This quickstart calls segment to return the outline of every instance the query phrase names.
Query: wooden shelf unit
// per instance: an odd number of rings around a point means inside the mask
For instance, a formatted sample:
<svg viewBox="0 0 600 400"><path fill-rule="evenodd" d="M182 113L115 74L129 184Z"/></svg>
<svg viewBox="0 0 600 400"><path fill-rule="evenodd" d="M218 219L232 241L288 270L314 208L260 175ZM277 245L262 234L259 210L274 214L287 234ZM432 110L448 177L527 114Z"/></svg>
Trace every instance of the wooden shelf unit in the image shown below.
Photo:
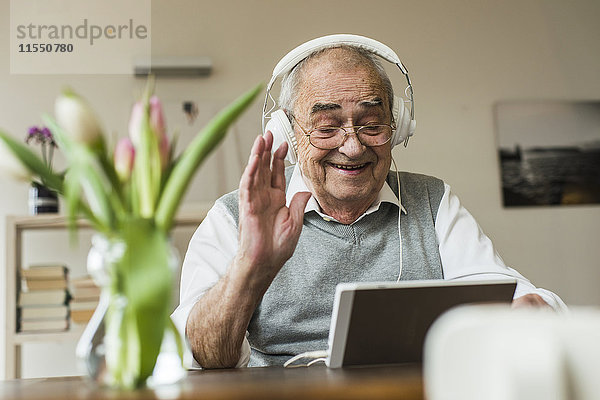
<svg viewBox="0 0 600 400"><path fill-rule="evenodd" d="M50 214L32 216L8 216L6 224L6 252L5 281L6 287L5 310L5 341L4 345L5 353L5 371L3 379L15 379L21 377L21 346L26 343L55 342L61 342L77 341L85 326L75 325L65 332L31 333L23 333L17 332L17 297L21 282L19 272L22 266L23 240L23 233L27 231L42 231L65 230L69 228L67 219L64 215ZM198 226L205 216L210 206L209 204L201 204L188 211L177 215L173 228L182 227L191 227ZM80 220L76 222L79 229L88 230L92 229L88 221Z"/></svg>

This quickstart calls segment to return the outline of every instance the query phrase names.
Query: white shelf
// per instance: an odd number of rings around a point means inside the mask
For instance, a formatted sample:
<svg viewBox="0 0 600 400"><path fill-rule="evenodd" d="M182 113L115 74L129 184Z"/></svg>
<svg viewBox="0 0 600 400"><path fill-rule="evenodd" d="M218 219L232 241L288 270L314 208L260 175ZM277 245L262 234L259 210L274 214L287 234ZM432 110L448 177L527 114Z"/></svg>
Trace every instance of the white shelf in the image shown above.
<svg viewBox="0 0 600 400"><path fill-rule="evenodd" d="M31 216L8 216L6 223L6 290L5 313L6 321L5 332L5 376L0 378L7 379L13 379L21 377L21 346L28 343L59 342L57 343L77 341L85 326L81 325L72 326L69 330L61 332L50 332L22 333L16 331L16 319L17 297L20 281L18 272L22 266L23 256L23 234L27 231L54 231L67 230L69 226L66 216L54 214ZM177 216L174 223L174 227L195 227L203 220L211 204L207 203L200 203L186 206ZM85 220L78 220L77 225L78 229L90 230L91 226Z"/></svg>

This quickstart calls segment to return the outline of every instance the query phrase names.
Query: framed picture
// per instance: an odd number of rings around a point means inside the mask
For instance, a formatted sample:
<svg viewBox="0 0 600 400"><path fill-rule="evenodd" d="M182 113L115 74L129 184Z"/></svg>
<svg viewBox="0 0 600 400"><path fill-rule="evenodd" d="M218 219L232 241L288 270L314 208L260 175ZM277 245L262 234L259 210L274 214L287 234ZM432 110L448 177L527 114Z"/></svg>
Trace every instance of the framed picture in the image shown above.
<svg viewBox="0 0 600 400"><path fill-rule="evenodd" d="M598 101L514 101L497 103L494 108L502 186L503 201L504 207L523 206L533 206L600 203L600 100Z"/></svg>

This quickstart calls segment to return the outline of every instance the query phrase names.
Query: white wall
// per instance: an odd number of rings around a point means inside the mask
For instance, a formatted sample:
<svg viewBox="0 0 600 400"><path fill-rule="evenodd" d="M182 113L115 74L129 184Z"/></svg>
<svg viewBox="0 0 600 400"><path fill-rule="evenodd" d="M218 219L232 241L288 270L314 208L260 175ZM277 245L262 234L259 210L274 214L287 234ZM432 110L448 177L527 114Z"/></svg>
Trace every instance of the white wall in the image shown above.
<svg viewBox="0 0 600 400"><path fill-rule="evenodd" d="M216 2L186 0L152 1L152 44L154 55L202 55L212 57L215 71L209 78L193 80L158 80L157 93L167 103L169 127L181 127L183 145L201 123L187 128L178 109L182 100L196 100L207 114L258 82L267 80L276 61L295 45L321 34L350 32L377 38L397 51L410 70L415 90L418 131L407 149L395 149L395 157L400 169L432 174L446 179L492 239L505 260L537 284L559 293L568 304L600 304L600 292L595 288L600 279L600 227L600 206L584 206L507 209L502 208L492 106L496 101L523 99L597 99L600 95L600 53L597 48L600 38L600 1L586 0L423 1L381 0L377 1L337 0L272 1L266 0L223 0ZM8 29L0 30L2 61L0 65L0 127L21 138L29 125L40 122L39 114L52 109L53 100L63 85L68 84L89 99L102 117L107 131L125 134L130 105L144 83L129 76L26 76L8 75ZM259 103L246 115L221 150L211 156L196 179L187 201L210 200L236 187L241 169L254 136L259 133ZM6 215L27 213L25 186L3 180L0 201L0 220ZM9 0L0 1L0 24L8 25ZM403 90L403 76L392 70L393 81ZM0 243L4 242L4 225L0 225Z"/></svg>

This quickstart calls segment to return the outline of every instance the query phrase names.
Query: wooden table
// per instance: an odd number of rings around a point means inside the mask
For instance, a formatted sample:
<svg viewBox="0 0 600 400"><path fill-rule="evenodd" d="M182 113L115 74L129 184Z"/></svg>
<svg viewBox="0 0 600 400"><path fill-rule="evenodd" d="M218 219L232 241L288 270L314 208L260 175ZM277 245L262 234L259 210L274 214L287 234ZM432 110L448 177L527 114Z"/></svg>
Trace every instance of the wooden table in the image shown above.
<svg viewBox="0 0 600 400"><path fill-rule="evenodd" d="M229 370L194 371L189 373L185 380L176 385L153 390L147 389L131 392L122 392L97 388L81 377L30 379L0 381L0 399L130 399L221 399L225 400L240 399L282 400L289 399L342 399L346 400L359 399L395 399L420 400L424 399L421 368L417 365L332 369L321 366L287 369L276 367Z"/></svg>

